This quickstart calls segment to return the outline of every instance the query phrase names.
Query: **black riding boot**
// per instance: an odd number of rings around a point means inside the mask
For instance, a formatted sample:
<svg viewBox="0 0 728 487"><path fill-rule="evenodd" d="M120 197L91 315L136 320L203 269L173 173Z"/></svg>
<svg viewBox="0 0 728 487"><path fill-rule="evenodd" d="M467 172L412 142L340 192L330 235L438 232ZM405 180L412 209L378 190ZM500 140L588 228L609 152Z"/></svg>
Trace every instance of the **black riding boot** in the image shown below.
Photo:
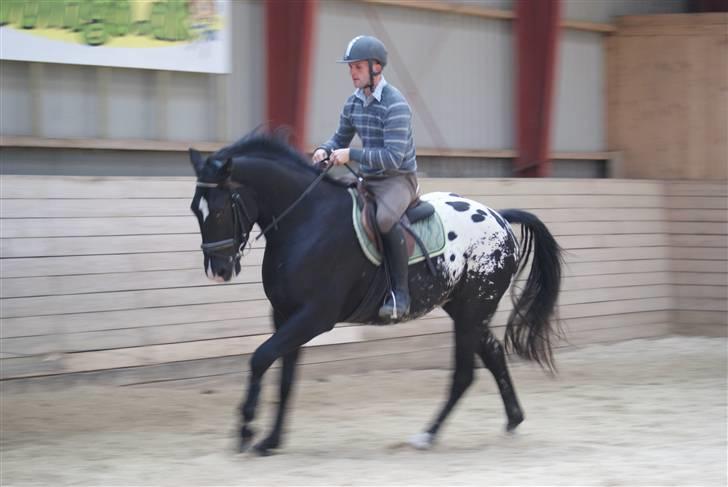
<svg viewBox="0 0 728 487"><path fill-rule="evenodd" d="M392 282L392 292L387 296L383 305L379 311L379 318L389 321L401 319L405 315L409 313L410 303L410 298L408 288L408 254L403 230L399 223L396 223L387 234L382 234L385 257L389 265Z"/></svg>

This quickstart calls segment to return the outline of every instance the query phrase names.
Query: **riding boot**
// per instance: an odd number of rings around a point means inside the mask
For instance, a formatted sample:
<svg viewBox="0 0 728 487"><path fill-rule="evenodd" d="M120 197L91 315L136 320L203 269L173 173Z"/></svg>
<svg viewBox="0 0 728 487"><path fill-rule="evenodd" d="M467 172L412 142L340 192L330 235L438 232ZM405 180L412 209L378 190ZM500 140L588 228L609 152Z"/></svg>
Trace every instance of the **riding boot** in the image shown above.
<svg viewBox="0 0 728 487"><path fill-rule="evenodd" d="M392 282L392 292L387 296L383 305L379 311L379 317L384 320L389 321L397 320L409 313L410 303L410 298L408 288L408 253L405 240L404 231L398 222L391 229L388 233L382 235L385 257L388 263Z"/></svg>

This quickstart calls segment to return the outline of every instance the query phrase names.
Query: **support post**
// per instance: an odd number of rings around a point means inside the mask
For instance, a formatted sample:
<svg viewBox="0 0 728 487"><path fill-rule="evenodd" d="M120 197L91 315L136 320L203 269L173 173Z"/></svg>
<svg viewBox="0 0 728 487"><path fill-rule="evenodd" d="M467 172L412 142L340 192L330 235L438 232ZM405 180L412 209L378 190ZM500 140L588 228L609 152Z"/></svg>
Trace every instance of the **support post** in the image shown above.
<svg viewBox="0 0 728 487"><path fill-rule="evenodd" d="M290 129L291 143L302 151L306 145L306 121L308 105L315 14L317 7L317 0L266 0L267 86L267 118L269 125L273 128L284 126Z"/></svg>
<svg viewBox="0 0 728 487"><path fill-rule="evenodd" d="M550 173L549 146L552 122L553 93L560 21L561 0L517 0L515 26L517 54L517 87L516 112L517 116L516 139L517 157L515 161L514 174L521 177L547 177Z"/></svg>

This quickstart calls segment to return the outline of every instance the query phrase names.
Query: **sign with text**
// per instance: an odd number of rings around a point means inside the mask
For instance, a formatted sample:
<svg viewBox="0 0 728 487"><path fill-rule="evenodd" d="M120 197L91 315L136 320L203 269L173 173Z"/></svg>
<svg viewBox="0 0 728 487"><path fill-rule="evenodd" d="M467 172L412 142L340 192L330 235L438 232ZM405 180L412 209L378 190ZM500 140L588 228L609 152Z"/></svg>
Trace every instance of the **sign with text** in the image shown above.
<svg viewBox="0 0 728 487"><path fill-rule="evenodd" d="M229 72L230 58L230 6L228 0L0 0L0 59L180 71L219 73Z"/></svg>

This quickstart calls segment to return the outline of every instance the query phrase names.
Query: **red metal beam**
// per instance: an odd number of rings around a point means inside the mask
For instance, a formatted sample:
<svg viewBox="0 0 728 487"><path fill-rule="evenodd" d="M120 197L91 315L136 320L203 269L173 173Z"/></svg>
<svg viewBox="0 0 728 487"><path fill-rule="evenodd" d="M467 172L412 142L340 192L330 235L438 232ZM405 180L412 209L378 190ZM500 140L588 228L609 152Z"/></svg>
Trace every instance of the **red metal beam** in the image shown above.
<svg viewBox="0 0 728 487"><path fill-rule="evenodd" d="M306 143L306 118L308 102L315 14L317 7L317 0L266 0L267 86L267 98L266 107L268 124L271 128L286 127L291 130L291 142L300 150L304 150Z"/></svg>
<svg viewBox="0 0 728 487"><path fill-rule="evenodd" d="M516 146L518 156L515 162L514 172L517 177L544 177L549 175L551 169L548 157L551 128L554 84L560 20L561 0L517 0L515 21L517 56L517 82L516 111L517 115Z"/></svg>

